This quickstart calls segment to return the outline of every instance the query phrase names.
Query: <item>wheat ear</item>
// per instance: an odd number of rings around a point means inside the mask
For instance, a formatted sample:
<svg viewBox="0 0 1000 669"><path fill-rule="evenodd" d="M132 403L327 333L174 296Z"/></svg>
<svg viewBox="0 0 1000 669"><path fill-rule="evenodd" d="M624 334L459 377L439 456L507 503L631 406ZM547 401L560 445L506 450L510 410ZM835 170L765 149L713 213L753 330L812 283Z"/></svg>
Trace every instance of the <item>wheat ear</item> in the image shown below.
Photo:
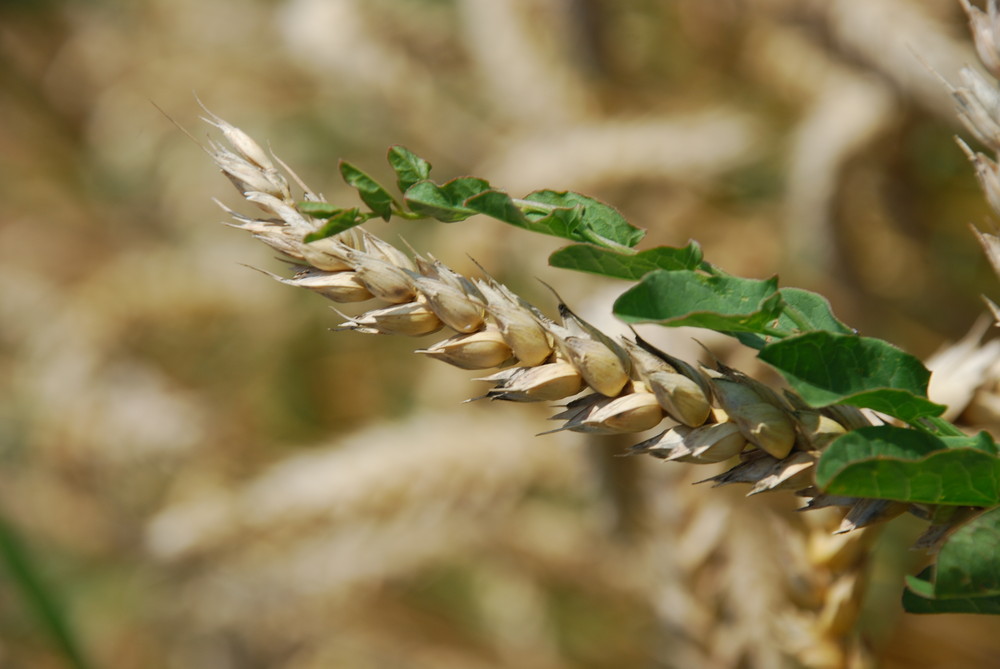
<svg viewBox="0 0 1000 669"><path fill-rule="evenodd" d="M263 217L246 216L224 207L234 217L230 225L244 230L298 263L290 278L270 275L283 283L311 290L337 303L378 301L379 307L345 319L338 328L368 333L420 336L446 329L453 334L417 352L467 370L499 370L481 379L495 384L481 399L523 402L570 400L554 418L563 423L555 429L598 434L629 434L652 430L668 417L673 424L630 450L668 460L706 465L738 458L737 465L707 480L716 484L749 483L752 494L789 489L808 499L805 509L840 507L848 509L836 532L849 533L907 511L905 504L825 495L812 485L814 467L824 446L847 431L872 424L872 420L849 406L814 410L792 392L781 393L720 362L711 367L698 367L658 350L636 335L633 339L614 339L597 330L559 300L558 318L550 318L489 276L473 279L456 273L432 257L406 253L360 227L307 242L325 223L304 213L292 196L288 181L254 140L235 127L214 116L207 120L221 130L230 146L212 143L205 149L247 200L265 213ZM810 558L827 577L812 591L807 644L790 644L789 652L811 666L836 666L847 654L861 595L861 559L833 561L814 550ZM804 541L815 543L815 535L830 532L826 526L807 529ZM303 190L306 201L322 201L282 164ZM862 532L839 546L863 545Z"/></svg>
<svg viewBox="0 0 1000 669"><path fill-rule="evenodd" d="M501 370L483 378L495 385L483 398L524 402L559 400L576 396L556 418L563 421L560 430L610 434L637 433L654 428L667 417L678 424L633 447L633 451L684 462L716 463L741 454L744 464L717 481L739 480L756 484L754 492L795 486L790 477L802 482L817 454L834 436L869 422L860 413L840 408L836 412L813 410L791 393L780 395L767 386L723 364L699 368L655 348L637 336L632 340L610 338L575 314L561 299L558 319L549 318L491 277L473 279L460 275L432 257L407 254L360 227L307 243L303 238L321 229L323 222L300 212L286 180L251 137L215 116L210 121L222 130L233 149L213 143L207 149L221 170L266 217L249 217L225 208L234 218L232 224L300 263L289 279L270 274L283 283L312 290L337 303L377 300L382 305L358 316L345 317L339 328L365 333L423 336L446 328L454 334L417 352L467 370ZM304 186L306 201L319 198Z"/></svg>

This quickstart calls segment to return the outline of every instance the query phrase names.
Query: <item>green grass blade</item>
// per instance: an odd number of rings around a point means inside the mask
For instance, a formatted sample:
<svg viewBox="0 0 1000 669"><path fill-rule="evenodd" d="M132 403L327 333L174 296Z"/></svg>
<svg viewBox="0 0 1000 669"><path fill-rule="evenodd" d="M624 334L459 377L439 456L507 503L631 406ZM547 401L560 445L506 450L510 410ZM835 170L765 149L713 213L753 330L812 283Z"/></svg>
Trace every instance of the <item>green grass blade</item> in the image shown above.
<svg viewBox="0 0 1000 669"><path fill-rule="evenodd" d="M70 626L66 612L53 591L47 586L37 568L37 562L32 559L23 543L4 518L0 517L0 559L8 572L13 585L18 590L26 608L32 612L40 625L67 662L67 666L77 669L90 669L91 665L87 662Z"/></svg>

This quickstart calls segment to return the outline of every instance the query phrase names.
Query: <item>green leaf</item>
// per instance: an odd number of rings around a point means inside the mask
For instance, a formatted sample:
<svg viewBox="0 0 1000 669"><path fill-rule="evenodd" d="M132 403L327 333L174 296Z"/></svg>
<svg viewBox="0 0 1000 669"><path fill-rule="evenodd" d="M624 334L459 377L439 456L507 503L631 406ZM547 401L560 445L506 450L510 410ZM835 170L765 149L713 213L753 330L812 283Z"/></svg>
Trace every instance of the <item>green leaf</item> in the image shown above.
<svg viewBox="0 0 1000 669"><path fill-rule="evenodd" d="M903 592L902 603L905 611L914 614L940 614L949 613L1000 614L1000 596L972 597L941 599L934 599L934 584L930 579L934 569L929 567L916 576L907 576L906 581L908 588Z"/></svg>
<svg viewBox="0 0 1000 669"><path fill-rule="evenodd" d="M5 567L12 585L19 592L25 608L33 614L58 651L64 656L67 666L77 669L86 669L89 665L70 623L67 609L61 602L57 591L48 585L39 570L39 562L28 550L14 530L4 519L0 517L0 561Z"/></svg>
<svg viewBox="0 0 1000 669"><path fill-rule="evenodd" d="M938 554L935 571L935 594L938 598L1000 596L1000 508L993 508L971 519L953 532Z"/></svg>
<svg viewBox="0 0 1000 669"><path fill-rule="evenodd" d="M464 220L476 212L528 230L577 241L617 247L635 245L644 233L625 221L617 211L598 201L578 194L543 191L533 193L523 200L515 200L505 193L491 188L485 180L472 177L459 177L440 186L426 179L412 184L405 191L404 200L411 210L418 214L447 222Z"/></svg>
<svg viewBox="0 0 1000 669"><path fill-rule="evenodd" d="M531 223L509 195L501 191L489 189L477 194L467 200L466 205L478 213L486 215L506 223L521 227L527 227Z"/></svg>
<svg viewBox="0 0 1000 669"><path fill-rule="evenodd" d="M512 225L536 232L584 242L585 238L579 233L582 211L579 207L547 209L545 214L532 216L526 214L508 194L495 190L489 190L476 195L465 202L468 207L480 213Z"/></svg>
<svg viewBox="0 0 1000 669"><path fill-rule="evenodd" d="M946 408L931 402L925 397L930 373L916 358L881 340L819 331L791 337L766 345L758 356L777 369L810 406L817 407L838 403L870 408L911 422L921 417L938 415Z"/></svg>
<svg viewBox="0 0 1000 669"><path fill-rule="evenodd" d="M387 221L391 218L393 209L399 207L394 199L386 189L369 175L350 163L342 160L339 165L340 171L345 182L359 191L360 196L363 202L368 205L373 212Z"/></svg>
<svg viewBox="0 0 1000 669"><path fill-rule="evenodd" d="M644 237L645 231L631 224L614 208L600 201L575 192L540 190L525 196L525 200L562 208L580 208L582 213L580 219L581 225L601 238L628 247L633 247ZM585 235L584 239L591 238ZM529 212L528 217L533 217Z"/></svg>
<svg viewBox="0 0 1000 669"><path fill-rule="evenodd" d="M527 215L528 224L527 229L539 233L553 235L568 239L584 241L588 240L581 224L582 209L578 207L568 209L558 208L551 211L548 215L537 218Z"/></svg>
<svg viewBox="0 0 1000 669"><path fill-rule="evenodd" d="M833 314L827 299L816 293L796 288L782 288L778 290L782 297L783 306L775 327L777 330L791 333L818 330L847 334L854 334L853 330L838 320ZM770 340L758 334L746 332L731 333L746 346L759 350L768 345Z"/></svg>
<svg viewBox="0 0 1000 669"><path fill-rule="evenodd" d="M458 222L478 212L464 204L470 197L491 189L487 181L473 177L460 177L439 185L426 180L415 183L405 191L404 200L409 208L416 213L445 222Z"/></svg>
<svg viewBox="0 0 1000 669"><path fill-rule="evenodd" d="M685 248L658 247L630 255L588 244L571 245L558 250L548 257L551 266L598 274L611 277L633 280L639 280L647 273L656 269L677 270L695 270L702 264L702 252L698 244L692 240Z"/></svg>
<svg viewBox="0 0 1000 669"><path fill-rule="evenodd" d="M326 202L303 201L297 203L296 207L299 212L315 218L330 218L344 209Z"/></svg>
<svg viewBox="0 0 1000 669"><path fill-rule="evenodd" d="M328 237L333 236L353 227L359 225L367 220L366 216L361 215L358 208L335 210L324 225L320 228L308 234L304 237L303 241L307 243L313 242Z"/></svg>
<svg viewBox="0 0 1000 669"><path fill-rule="evenodd" d="M692 326L727 332L766 332L769 323L777 319L781 306L781 297L777 290L777 279L755 280L724 276L709 276L689 270L668 271L659 269L645 275L641 282L621 295L615 302L614 313L624 321L633 323L656 322L666 326Z"/></svg>
<svg viewBox="0 0 1000 669"><path fill-rule="evenodd" d="M969 506L989 506L1000 504L1000 458L976 448L950 448L941 438L918 430L884 425L853 430L835 440L823 452L816 466L816 483L828 494L932 504Z"/></svg>
<svg viewBox="0 0 1000 669"><path fill-rule="evenodd" d="M843 334L854 334L854 330L837 319L833 314L829 301L824 297L814 292L792 287L786 287L779 290L786 306L779 318L779 329L807 331L812 330L819 330ZM794 310L800 320L795 320L789 316L789 310Z"/></svg>
<svg viewBox="0 0 1000 669"><path fill-rule="evenodd" d="M979 450L994 455L1000 454L1000 449L990 434L984 431L980 431L977 435L971 436L947 436L941 437L942 442L949 448L970 448Z"/></svg>
<svg viewBox="0 0 1000 669"><path fill-rule="evenodd" d="M428 179L431 169L430 163L400 145L393 145L388 152L388 162L397 175L397 186L401 192L405 192L416 183Z"/></svg>

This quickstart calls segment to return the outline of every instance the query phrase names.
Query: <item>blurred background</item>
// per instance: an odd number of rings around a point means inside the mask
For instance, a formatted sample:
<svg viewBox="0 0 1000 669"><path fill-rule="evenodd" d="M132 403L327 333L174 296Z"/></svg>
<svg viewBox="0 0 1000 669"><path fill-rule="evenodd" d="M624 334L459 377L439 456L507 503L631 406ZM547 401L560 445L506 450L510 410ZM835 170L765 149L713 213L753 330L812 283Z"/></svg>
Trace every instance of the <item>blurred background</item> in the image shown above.
<svg viewBox="0 0 1000 669"><path fill-rule="evenodd" d="M439 179L474 173L518 196L538 188L578 190L609 202L649 232L643 247L701 242L708 260L733 273L822 291L843 321L923 357L966 334L983 311L979 294L997 296L995 280L967 225L986 220L986 205L953 136L960 132L943 78L975 61L960 5L947 0L212 0L5 0L0 3L0 546L8 556L24 551L92 667L238 668L793 667L810 606L794 599L794 582L820 577L803 566L796 532L805 524L790 493L743 500L745 490L689 485L721 470L614 456L630 444L589 441L578 435L532 436L548 427L546 407L459 402L483 391L470 375L411 354L418 342L327 331L340 321L321 298L277 284L244 264L279 271L273 252L225 225L212 197L236 207L240 197L170 117L203 142L207 131L195 98L269 147L330 201L353 206L357 199L336 177L341 157L391 183L384 151L398 142L430 160ZM902 575L927 559L906 549L923 525L901 518L877 542L861 624L884 667L990 667L1000 649L1000 624L988 618L905 616L898 606ZM536 277L554 285L573 307L602 323L623 283L550 269L544 259L560 244L481 219L463 224L376 221L369 229L474 274L471 258L550 314L554 303ZM0 571L0 667L72 667L23 592L32 578L8 567ZM665 342L692 362L700 353L689 335ZM720 345L712 350L733 364L752 365L745 354Z"/></svg>

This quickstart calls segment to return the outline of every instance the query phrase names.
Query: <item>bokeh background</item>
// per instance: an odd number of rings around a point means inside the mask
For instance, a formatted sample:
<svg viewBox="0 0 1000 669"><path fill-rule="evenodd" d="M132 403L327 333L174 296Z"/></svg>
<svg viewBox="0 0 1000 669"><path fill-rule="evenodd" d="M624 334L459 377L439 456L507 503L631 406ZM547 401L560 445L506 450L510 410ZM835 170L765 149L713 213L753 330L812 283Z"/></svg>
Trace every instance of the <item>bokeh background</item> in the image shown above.
<svg viewBox="0 0 1000 669"><path fill-rule="evenodd" d="M475 173L518 195L540 188L573 189L604 199L649 231L645 246L700 241L709 260L735 274L781 280L828 294L842 320L924 357L967 332L981 313L980 293L996 295L995 281L967 225L984 221L987 207L952 136L960 131L943 81L974 60L960 4L944 0L216 0L4 0L0 5L0 512L5 545L21 544L93 667L240 668L556 668L796 666L783 652L798 634L786 584L797 563L776 549L799 520L792 495L744 499L743 491L689 486L718 470L614 456L626 447L566 434L534 438L547 425L545 408L459 403L482 390L468 374L414 356L414 342L327 331L339 321L322 299L278 284L244 265L279 271L271 251L225 225L213 196L235 207L239 198L205 155L169 118L203 142L207 131L196 98L270 147L328 200L354 205L354 195L337 179L337 159L345 158L390 182L384 151L399 142L431 161L439 178ZM878 542L862 624L884 667L985 667L999 656L1000 625L989 619L905 617L897 604L902 575L927 557L906 550L922 526L902 518ZM555 286L572 306L603 324L620 283L550 269L544 259L559 244L481 219L464 223L376 222L371 230L474 273L474 259L551 314L553 302L536 277ZM25 576L0 570L0 667L71 666L22 593ZM700 350L687 334L669 341L692 361ZM747 355L718 344L717 355L748 366Z"/></svg>

